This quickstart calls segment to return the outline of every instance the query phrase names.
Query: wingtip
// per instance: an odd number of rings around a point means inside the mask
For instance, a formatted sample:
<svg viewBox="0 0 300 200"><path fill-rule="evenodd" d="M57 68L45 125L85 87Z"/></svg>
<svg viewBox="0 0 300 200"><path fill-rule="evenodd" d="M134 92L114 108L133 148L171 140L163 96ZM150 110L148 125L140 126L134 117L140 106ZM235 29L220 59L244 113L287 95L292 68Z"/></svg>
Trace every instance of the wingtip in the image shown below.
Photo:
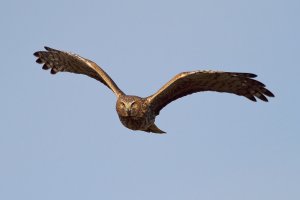
<svg viewBox="0 0 300 200"><path fill-rule="evenodd" d="M270 91L266 89L265 93L263 93L270 97L275 97L275 95Z"/></svg>
<svg viewBox="0 0 300 200"><path fill-rule="evenodd" d="M53 76L54 75L59 71L55 68L52 68L50 72Z"/></svg>
<svg viewBox="0 0 300 200"><path fill-rule="evenodd" d="M44 64L42 68L43 70L47 70L51 68L52 67L50 67L46 64Z"/></svg>
<svg viewBox="0 0 300 200"><path fill-rule="evenodd" d="M155 133L162 134L166 134L166 132L161 130L160 130Z"/></svg>
<svg viewBox="0 0 300 200"><path fill-rule="evenodd" d="M253 78L257 77L257 75L252 73L237 72L232 72L232 75L237 76L239 76L249 78Z"/></svg>
<svg viewBox="0 0 300 200"><path fill-rule="evenodd" d="M44 62L40 59L42 58L38 58L36 61L36 63L41 64Z"/></svg>
<svg viewBox="0 0 300 200"><path fill-rule="evenodd" d="M255 96L257 97L261 100L265 102L268 102L268 99L262 94L259 95L261 96Z"/></svg>
<svg viewBox="0 0 300 200"><path fill-rule="evenodd" d="M252 73L248 73L248 77L251 78L256 78L257 76L257 75Z"/></svg>
<svg viewBox="0 0 300 200"><path fill-rule="evenodd" d="M39 52L35 52L32 54L36 57L39 57Z"/></svg>
<svg viewBox="0 0 300 200"><path fill-rule="evenodd" d="M248 96L244 96L253 102L257 102L256 98L254 96L250 95Z"/></svg>

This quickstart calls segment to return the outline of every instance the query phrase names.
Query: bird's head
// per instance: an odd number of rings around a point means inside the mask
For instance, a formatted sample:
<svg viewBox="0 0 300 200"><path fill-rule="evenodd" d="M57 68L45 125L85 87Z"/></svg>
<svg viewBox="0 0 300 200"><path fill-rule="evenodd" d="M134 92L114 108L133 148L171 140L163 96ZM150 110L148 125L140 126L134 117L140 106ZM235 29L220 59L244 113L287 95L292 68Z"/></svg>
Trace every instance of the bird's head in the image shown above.
<svg viewBox="0 0 300 200"><path fill-rule="evenodd" d="M142 104L142 98L135 96L121 96L117 101L116 105L116 109L119 115L123 117L132 117L137 116L140 112Z"/></svg>

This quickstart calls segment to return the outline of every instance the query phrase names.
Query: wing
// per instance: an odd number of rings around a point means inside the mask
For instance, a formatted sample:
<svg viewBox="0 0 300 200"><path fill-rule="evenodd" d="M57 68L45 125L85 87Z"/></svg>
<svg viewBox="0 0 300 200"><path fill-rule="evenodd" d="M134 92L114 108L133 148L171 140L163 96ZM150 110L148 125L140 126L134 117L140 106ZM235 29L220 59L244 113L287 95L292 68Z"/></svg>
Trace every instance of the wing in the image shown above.
<svg viewBox="0 0 300 200"><path fill-rule="evenodd" d="M254 79L256 76L255 74L247 73L235 73L231 72L211 71L194 71L190 72L184 72L177 75L173 78L167 83L157 92L151 96L147 97L147 100L151 106L156 115L158 115L160 110L168 104L173 101L184 96L189 95L193 93L204 91L210 91L223 92L230 93L243 96L255 102L257 97L258 98L263 101L268 101L266 96L270 97L274 97L273 93L266 89L264 84Z"/></svg>
<svg viewBox="0 0 300 200"><path fill-rule="evenodd" d="M105 85L110 89L118 96L124 94L118 87L114 81L110 78L108 74L95 63L78 55L71 53L61 51L47 47L45 47L46 51L38 51L34 53L34 57L35 56L39 58L35 61L40 64L44 64L42 69L46 70L51 69L51 74L55 74L58 72L68 72L86 75L99 81Z"/></svg>

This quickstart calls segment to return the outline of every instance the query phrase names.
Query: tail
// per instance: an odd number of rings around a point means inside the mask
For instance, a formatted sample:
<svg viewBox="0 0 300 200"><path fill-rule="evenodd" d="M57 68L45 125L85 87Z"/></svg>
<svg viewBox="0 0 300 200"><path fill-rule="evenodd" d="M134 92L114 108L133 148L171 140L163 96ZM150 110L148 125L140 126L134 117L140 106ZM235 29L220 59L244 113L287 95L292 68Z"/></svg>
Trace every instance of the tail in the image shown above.
<svg viewBox="0 0 300 200"><path fill-rule="evenodd" d="M154 124L153 124L145 130L147 132L151 132L159 134L162 134L167 133L161 130Z"/></svg>

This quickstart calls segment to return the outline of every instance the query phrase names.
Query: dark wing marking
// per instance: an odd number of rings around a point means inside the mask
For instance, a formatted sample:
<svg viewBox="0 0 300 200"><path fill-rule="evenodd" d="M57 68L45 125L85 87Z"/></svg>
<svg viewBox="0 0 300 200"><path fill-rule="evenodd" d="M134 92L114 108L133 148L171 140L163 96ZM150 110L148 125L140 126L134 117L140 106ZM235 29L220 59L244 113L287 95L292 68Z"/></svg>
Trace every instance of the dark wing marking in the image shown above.
<svg viewBox="0 0 300 200"><path fill-rule="evenodd" d="M190 94L203 91L210 91L223 92L230 93L243 96L255 102L257 97L258 98L263 101L267 102L268 100L266 96L270 97L274 97L273 93L266 89L264 84L254 79L256 76L255 74L247 73L221 72L222 71L194 71L190 72L184 72L177 75L173 78L167 83L158 91L154 94L146 98L151 106L154 112L158 115L161 109L171 102L177 99Z"/></svg>
<svg viewBox="0 0 300 200"><path fill-rule="evenodd" d="M40 64L44 64L42 68L45 70L51 69L51 74L55 74L58 72L68 72L86 75L99 81L105 85L109 88L118 96L124 94L118 87L114 81L110 78L108 74L95 63L92 61L75 54L62 51L54 49L47 47L45 47L46 51L38 51L34 53L34 57L35 56L39 58L35 61Z"/></svg>

